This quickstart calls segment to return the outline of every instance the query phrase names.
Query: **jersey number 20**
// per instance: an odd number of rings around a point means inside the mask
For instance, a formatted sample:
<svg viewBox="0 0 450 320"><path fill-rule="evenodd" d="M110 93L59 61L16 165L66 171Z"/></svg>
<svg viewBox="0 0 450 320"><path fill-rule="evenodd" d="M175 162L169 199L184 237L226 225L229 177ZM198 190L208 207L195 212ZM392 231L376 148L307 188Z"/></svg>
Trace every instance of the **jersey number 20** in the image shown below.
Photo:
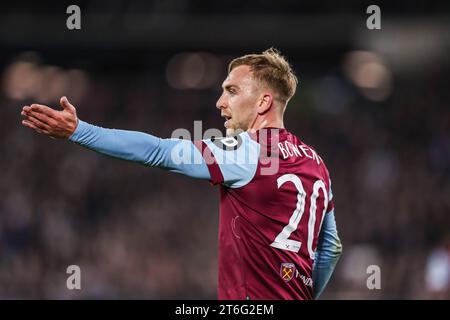
<svg viewBox="0 0 450 320"><path fill-rule="evenodd" d="M292 182L295 186L298 192L297 195L297 202L296 207L289 221L289 224L285 226L275 239L271 245L273 247L298 253L302 244L300 241L289 239L289 236L296 230L304 212L307 194L299 177L294 174L286 174L277 178L277 184L279 189L285 182ZM313 192L311 196L310 213L308 223L308 231L307 248L311 259L314 259L314 251L312 247L314 236L314 228L316 220L317 203L317 199L319 196L319 190L322 189L324 196L324 203L322 215L322 220L319 226L319 231L323 220L328 201L328 196L324 182L321 180L317 180L313 186Z"/></svg>

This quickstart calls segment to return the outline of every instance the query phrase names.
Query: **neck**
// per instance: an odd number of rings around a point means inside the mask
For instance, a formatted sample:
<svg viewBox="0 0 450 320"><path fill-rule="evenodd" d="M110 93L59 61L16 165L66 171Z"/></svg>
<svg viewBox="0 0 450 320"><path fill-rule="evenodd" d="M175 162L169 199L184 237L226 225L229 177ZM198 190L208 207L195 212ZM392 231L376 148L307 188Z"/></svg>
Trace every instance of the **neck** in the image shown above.
<svg viewBox="0 0 450 320"><path fill-rule="evenodd" d="M248 128L248 130L255 131L261 129L270 127L271 128L278 128L282 129L284 128L284 124L282 115L266 114L264 115L258 115L255 120L253 124Z"/></svg>

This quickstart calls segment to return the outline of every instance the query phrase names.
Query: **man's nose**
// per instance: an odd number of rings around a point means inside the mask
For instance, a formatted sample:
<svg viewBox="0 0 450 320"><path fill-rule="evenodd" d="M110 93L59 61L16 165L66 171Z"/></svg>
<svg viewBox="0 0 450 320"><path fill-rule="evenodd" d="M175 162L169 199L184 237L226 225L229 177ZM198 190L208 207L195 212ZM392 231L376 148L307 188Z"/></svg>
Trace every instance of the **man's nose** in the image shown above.
<svg viewBox="0 0 450 320"><path fill-rule="evenodd" d="M222 95L217 101L216 104L216 108L220 110L221 109L225 108L223 97Z"/></svg>

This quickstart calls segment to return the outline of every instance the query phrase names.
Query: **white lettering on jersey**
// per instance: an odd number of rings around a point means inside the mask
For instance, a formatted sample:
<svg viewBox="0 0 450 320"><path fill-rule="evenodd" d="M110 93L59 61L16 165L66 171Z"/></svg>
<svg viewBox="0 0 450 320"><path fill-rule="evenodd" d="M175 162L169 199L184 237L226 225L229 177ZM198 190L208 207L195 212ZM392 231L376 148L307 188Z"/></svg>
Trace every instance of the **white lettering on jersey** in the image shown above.
<svg viewBox="0 0 450 320"><path fill-rule="evenodd" d="M283 159L288 159L286 158L294 156L297 157L302 157L304 156L310 159L314 160L319 164L322 159L317 154L314 150L310 148L305 145L295 145L287 141L283 142L278 143L278 148L280 152L282 155Z"/></svg>
<svg viewBox="0 0 450 320"><path fill-rule="evenodd" d="M279 144L278 142L278 147L283 156L283 159L287 159L288 158L288 154L284 147L283 148L283 144L281 141Z"/></svg>

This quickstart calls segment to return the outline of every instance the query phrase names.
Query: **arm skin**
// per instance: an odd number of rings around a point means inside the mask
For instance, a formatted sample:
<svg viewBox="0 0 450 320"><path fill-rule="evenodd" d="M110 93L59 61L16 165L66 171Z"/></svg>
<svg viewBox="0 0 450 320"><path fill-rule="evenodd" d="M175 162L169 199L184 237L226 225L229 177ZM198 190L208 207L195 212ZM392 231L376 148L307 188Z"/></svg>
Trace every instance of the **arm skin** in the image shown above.
<svg viewBox="0 0 450 320"><path fill-rule="evenodd" d="M342 253L342 245L337 233L336 222L335 223L334 209L330 212L325 214L324 220L322 226L319 236L319 241L315 257L312 274L313 278L313 298L317 300L325 288L329 280Z"/></svg>

